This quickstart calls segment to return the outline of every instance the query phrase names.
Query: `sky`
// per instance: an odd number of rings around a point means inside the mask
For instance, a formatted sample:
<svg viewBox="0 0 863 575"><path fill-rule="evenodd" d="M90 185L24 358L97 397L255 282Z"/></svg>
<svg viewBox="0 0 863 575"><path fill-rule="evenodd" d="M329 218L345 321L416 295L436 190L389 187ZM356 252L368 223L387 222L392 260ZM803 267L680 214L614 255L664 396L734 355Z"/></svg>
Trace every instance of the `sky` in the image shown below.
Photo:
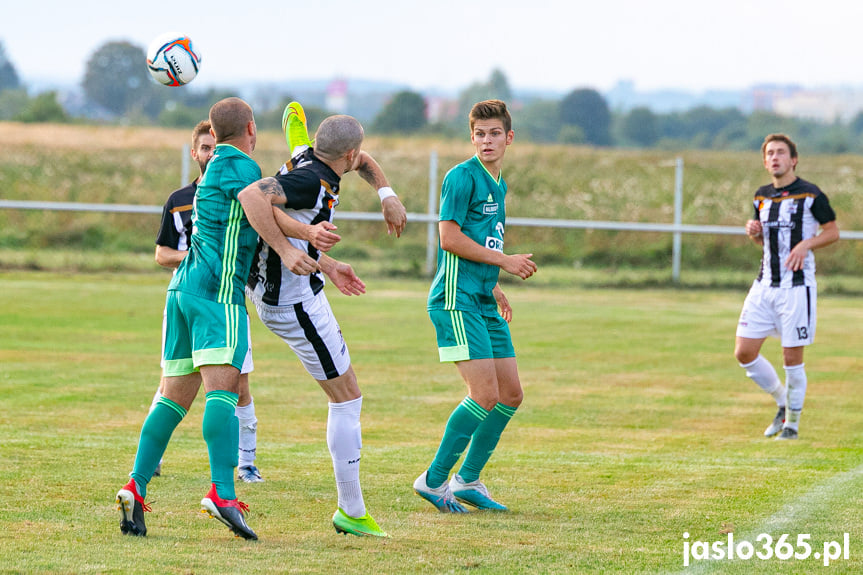
<svg viewBox="0 0 863 575"><path fill-rule="evenodd" d="M126 40L145 49L153 38L172 30L190 36L203 58L196 86L226 86L252 82L345 78L387 81L419 90L457 91L473 83L486 81L494 68L503 71L513 89L564 92L577 88L611 89L618 81L631 81L639 92L670 89L694 92L741 89L765 83L826 87L863 85L860 31L863 3L856 0L785 0L777 3L758 0L553 0L435 0L424 2L405 0L266 0L191 2L125 2L121 0L22 0L6 2L0 14L0 37L7 55L24 81L81 82L88 58L107 41Z"/></svg>

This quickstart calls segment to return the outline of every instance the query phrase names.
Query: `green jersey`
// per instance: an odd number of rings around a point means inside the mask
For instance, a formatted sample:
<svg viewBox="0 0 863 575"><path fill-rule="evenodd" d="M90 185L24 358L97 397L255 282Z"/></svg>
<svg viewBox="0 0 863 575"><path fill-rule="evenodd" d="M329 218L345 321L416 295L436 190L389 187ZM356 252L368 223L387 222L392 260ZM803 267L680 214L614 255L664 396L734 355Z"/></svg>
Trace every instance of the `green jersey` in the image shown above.
<svg viewBox="0 0 863 575"><path fill-rule="evenodd" d="M462 232L475 242L492 250L503 252L505 220L505 199L507 188L502 176L496 181L482 164L478 157L474 157L452 168L445 176L442 187L439 221L455 221L460 227ZM455 310L479 313L488 316L497 315L497 305L493 295L493 289L498 281L499 267L462 258L442 249L438 244L437 269L428 298L428 310Z"/></svg>
<svg viewBox="0 0 863 575"><path fill-rule="evenodd" d="M261 178L261 169L254 160L242 151L228 144L218 144L198 185L193 207L191 241L187 256L183 259L168 289L189 293L221 303L246 306L244 289L259 235L251 226L237 198L238 194L247 186Z"/></svg>

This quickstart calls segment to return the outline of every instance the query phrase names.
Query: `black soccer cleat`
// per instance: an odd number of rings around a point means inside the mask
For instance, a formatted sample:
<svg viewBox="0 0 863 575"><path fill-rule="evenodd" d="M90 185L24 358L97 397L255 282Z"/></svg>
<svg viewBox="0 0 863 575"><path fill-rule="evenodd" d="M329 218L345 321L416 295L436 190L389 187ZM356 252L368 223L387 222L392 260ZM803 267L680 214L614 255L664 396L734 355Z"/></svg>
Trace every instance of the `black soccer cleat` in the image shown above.
<svg viewBox="0 0 863 575"><path fill-rule="evenodd" d="M219 498L216 489L215 484L211 484L211 489L201 502L203 513L207 513L212 517L222 522L234 533L236 537L241 537L248 540L258 540L257 536L247 524L246 525L244 514L248 512L248 505L236 499L232 500L226 500Z"/></svg>
<svg viewBox="0 0 863 575"><path fill-rule="evenodd" d="M144 518L144 512L150 512L151 508L137 492L137 487L134 480L130 479L128 483L117 493L116 502L121 513L120 530L125 535L146 536L147 531Z"/></svg>

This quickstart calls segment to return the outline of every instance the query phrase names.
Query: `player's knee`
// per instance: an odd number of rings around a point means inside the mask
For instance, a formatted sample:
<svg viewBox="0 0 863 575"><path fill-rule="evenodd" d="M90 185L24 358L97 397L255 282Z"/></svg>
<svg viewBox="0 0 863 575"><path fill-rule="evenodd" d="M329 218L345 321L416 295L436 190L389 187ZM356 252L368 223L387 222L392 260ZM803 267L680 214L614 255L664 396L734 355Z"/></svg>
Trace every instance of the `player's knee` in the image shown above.
<svg viewBox="0 0 863 575"><path fill-rule="evenodd" d="M750 364L757 359L758 355L758 351L749 350L749 349L740 347L736 347L734 351L735 358L739 364L744 365Z"/></svg>
<svg viewBox="0 0 863 575"><path fill-rule="evenodd" d="M501 395L499 398L499 402L507 406L515 408L519 407L523 401L524 396L523 392L521 388L510 391Z"/></svg>
<svg viewBox="0 0 863 575"><path fill-rule="evenodd" d="M490 411L496 406L499 401L499 395L495 392L490 390L481 394L471 394L471 398L485 410Z"/></svg>

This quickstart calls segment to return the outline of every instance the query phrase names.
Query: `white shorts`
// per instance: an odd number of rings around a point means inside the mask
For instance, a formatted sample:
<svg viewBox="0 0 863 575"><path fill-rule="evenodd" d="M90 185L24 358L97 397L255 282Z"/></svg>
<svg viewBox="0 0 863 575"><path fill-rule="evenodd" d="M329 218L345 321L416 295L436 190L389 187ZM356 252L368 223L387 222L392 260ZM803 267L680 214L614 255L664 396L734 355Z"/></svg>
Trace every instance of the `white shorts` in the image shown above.
<svg viewBox="0 0 863 575"><path fill-rule="evenodd" d="M250 321L247 313L247 323L249 347L245 357L241 371L241 374L246 374L251 373L254 369L253 361L252 357L251 336ZM162 349L164 352L167 326L167 309L163 309L162 341ZM160 363L161 368L164 370L165 366L164 353L161 353L162 357Z"/></svg>
<svg viewBox="0 0 863 575"><path fill-rule="evenodd" d="M310 375L319 381L329 380L346 373L350 366L350 356L339 326L323 291L311 298L300 303L284 306L273 306L263 303L260 298L247 288L246 293L255 306L260 318L267 328L289 345Z"/></svg>
<svg viewBox="0 0 863 575"><path fill-rule="evenodd" d="M797 286L789 288L766 287L756 281L752 286L744 302L737 329L736 335L743 338L760 339L770 336L779 337L783 347L789 348L810 345L814 340L817 316L817 290L815 286Z"/></svg>

